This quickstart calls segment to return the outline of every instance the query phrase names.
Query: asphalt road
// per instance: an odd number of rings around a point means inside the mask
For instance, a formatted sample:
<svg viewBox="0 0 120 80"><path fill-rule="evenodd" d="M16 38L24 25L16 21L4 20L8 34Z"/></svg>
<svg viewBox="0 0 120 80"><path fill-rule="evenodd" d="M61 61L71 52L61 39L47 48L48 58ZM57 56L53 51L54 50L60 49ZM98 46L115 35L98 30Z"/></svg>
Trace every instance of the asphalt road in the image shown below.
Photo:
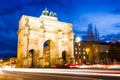
<svg viewBox="0 0 120 80"><path fill-rule="evenodd" d="M89 76L89 74L86 75L81 73L83 72L79 71L80 74L73 74L75 73L69 74L70 73L72 72L69 71L68 74L62 73L59 73L59 71L55 73L44 73L40 72L42 73L36 72L24 72L10 71L5 71L3 70L0 74L0 80L120 80L120 76L113 76L99 75L96 73L98 75L91 75L91 72ZM73 69L73 71L71 70L73 73L74 71Z"/></svg>

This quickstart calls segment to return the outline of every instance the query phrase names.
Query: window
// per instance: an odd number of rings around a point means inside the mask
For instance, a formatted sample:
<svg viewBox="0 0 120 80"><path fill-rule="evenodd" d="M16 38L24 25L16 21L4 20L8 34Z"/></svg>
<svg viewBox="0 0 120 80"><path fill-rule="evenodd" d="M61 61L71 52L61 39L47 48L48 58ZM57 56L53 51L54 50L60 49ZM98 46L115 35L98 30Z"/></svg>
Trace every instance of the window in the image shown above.
<svg viewBox="0 0 120 80"><path fill-rule="evenodd" d="M77 48L74 49L77 50Z"/></svg>
<svg viewBox="0 0 120 80"><path fill-rule="evenodd" d="M85 55L85 52L82 53Z"/></svg>
<svg viewBox="0 0 120 80"><path fill-rule="evenodd" d="M84 57L83 55L83 59L86 59L85 55Z"/></svg>
<svg viewBox="0 0 120 80"><path fill-rule="evenodd" d="M83 47L83 52L85 50Z"/></svg>
<svg viewBox="0 0 120 80"><path fill-rule="evenodd" d="M77 54L77 52L74 53Z"/></svg>
<svg viewBox="0 0 120 80"><path fill-rule="evenodd" d="M79 47L81 45L79 42Z"/></svg>

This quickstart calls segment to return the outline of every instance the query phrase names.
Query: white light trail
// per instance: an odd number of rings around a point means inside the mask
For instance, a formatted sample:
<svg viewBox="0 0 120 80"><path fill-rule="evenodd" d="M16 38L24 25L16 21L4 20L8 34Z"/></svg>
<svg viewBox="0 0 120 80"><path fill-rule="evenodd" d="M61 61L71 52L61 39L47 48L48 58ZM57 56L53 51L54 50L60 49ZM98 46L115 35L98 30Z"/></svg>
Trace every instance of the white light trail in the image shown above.
<svg viewBox="0 0 120 80"><path fill-rule="evenodd" d="M33 68L35 69L25 68L8 68L10 69L7 68L2 70L10 71L23 72L31 72L35 73L33 72L42 73L48 73L61 74L68 74L81 75L88 75L101 76L113 76L120 77L120 71L112 70L89 70L85 69L87 70L73 69L37 69Z"/></svg>

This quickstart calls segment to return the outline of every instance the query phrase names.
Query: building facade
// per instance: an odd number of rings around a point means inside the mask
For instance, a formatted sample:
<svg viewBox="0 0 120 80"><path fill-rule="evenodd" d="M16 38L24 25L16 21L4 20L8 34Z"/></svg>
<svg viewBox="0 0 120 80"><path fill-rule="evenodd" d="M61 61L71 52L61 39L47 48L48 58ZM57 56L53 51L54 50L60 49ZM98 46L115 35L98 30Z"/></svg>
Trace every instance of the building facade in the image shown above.
<svg viewBox="0 0 120 80"><path fill-rule="evenodd" d="M109 62L108 56L109 50L109 45L105 43L100 43L100 63L103 64L108 64Z"/></svg>
<svg viewBox="0 0 120 80"><path fill-rule="evenodd" d="M56 18L56 13L50 12L46 9L42 12L42 14L39 18L35 17L27 16L23 15L20 20L19 23L19 28L17 34L18 32L18 46L17 59L18 63L17 67L51 67L54 65L58 64L62 64L64 62L68 62L69 64L71 60L72 61L74 57L73 44L73 39L74 39L73 35L72 24L64 22L58 21L57 16Z"/></svg>
<svg viewBox="0 0 120 80"><path fill-rule="evenodd" d="M88 57L88 51L87 53L86 49L87 51L86 42L82 42L84 41L80 42L74 42L74 56L76 64L80 62L82 63L80 64L87 64L88 60L89 60Z"/></svg>
<svg viewBox="0 0 120 80"><path fill-rule="evenodd" d="M82 41L80 42L74 42L74 54L76 63L80 61L81 61L82 64L93 64L101 62L99 61L100 55L100 44L97 42L96 42Z"/></svg>

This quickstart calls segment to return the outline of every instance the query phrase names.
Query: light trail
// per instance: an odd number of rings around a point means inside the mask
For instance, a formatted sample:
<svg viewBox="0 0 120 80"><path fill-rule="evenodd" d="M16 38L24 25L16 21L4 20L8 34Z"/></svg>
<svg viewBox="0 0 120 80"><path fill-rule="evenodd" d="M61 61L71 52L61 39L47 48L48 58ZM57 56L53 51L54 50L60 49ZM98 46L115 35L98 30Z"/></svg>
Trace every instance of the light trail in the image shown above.
<svg viewBox="0 0 120 80"><path fill-rule="evenodd" d="M5 68L1 70L10 71L23 72L30 72L35 73L33 72L38 73L47 73L60 74L68 74L81 75L88 75L101 76L111 76L120 77L120 71L110 70L90 70L84 69L86 70L74 69L40 69L32 68L34 69L26 68Z"/></svg>
<svg viewBox="0 0 120 80"><path fill-rule="evenodd" d="M0 75L1 75L5 74L1 71L4 69L0 68Z"/></svg>
<svg viewBox="0 0 120 80"><path fill-rule="evenodd" d="M83 69L81 68L86 69L84 68L88 69L86 68L95 69L120 69L120 65L103 65L98 64L94 65L87 65L75 66L69 66L72 68L78 68Z"/></svg>

